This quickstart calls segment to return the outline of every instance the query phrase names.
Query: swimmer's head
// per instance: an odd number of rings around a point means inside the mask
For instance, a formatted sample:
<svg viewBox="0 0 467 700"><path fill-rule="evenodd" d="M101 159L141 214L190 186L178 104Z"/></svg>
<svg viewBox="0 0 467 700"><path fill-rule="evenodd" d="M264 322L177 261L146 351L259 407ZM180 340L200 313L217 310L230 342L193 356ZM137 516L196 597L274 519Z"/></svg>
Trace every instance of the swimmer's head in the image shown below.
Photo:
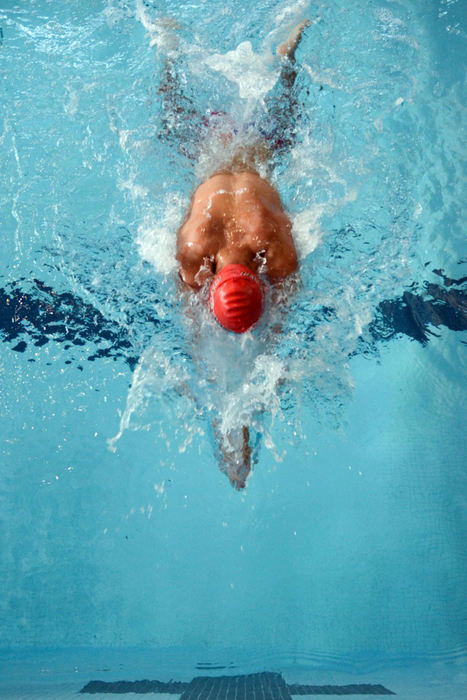
<svg viewBox="0 0 467 700"><path fill-rule="evenodd" d="M217 273L211 285L209 296L209 306L219 323L226 329L238 333L243 333L253 326L258 320L263 310L263 291L260 279L250 268L241 264L228 264Z"/></svg>

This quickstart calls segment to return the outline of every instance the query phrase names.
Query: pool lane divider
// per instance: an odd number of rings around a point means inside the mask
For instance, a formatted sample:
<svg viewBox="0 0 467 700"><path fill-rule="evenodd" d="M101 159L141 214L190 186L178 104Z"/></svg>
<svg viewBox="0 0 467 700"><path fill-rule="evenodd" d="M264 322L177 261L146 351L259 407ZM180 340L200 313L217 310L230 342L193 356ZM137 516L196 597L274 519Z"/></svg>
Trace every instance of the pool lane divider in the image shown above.
<svg viewBox="0 0 467 700"><path fill-rule="evenodd" d="M332 685L318 686L312 685L286 684L280 673L264 672L247 675L208 677L202 676L194 678L191 682L180 682L174 681L164 682L153 680L106 682L102 681L91 681L85 687L81 689L80 693L94 694L101 693L120 694L131 693L140 694L155 693L176 694L180 696L180 700L229 700L233 698L237 700L252 700L256 698L263 700L292 700L292 696L309 695L395 695L395 693L381 685L361 684L356 684L341 686Z"/></svg>

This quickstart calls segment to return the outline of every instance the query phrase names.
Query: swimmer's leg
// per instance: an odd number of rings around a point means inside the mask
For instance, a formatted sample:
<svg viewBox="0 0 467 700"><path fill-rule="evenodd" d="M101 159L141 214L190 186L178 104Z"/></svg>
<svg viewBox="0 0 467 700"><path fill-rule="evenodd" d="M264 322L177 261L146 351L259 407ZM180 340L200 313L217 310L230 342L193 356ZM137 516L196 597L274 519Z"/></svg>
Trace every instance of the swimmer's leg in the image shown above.
<svg viewBox="0 0 467 700"><path fill-rule="evenodd" d="M295 63L295 53L305 29L311 24L310 20L304 20L293 29L286 40L277 47L277 54L281 57L282 67L278 84L272 96L266 99L266 124L260 118L259 123L255 123L255 134L251 140L245 139L243 143L238 144L234 153L226 163L222 163L217 172L232 172L250 170L261 174L268 173L275 151L291 145L290 131L295 122L295 102L292 89L297 75Z"/></svg>
<svg viewBox="0 0 467 700"><path fill-rule="evenodd" d="M162 126L161 137L172 146L189 158L193 160L196 154L196 145L199 139L200 123L200 116L195 107L190 87L187 80L180 57L177 40L171 36L170 46L166 40L167 53L161 60L161 72L158 91L161 99L162 113ZM178 25L171 26L172 33Z"/></svg>
<svg viewBox="0 0 467 700"><path fill-rule="evenodd" d="M311 25L311 21L307 19L295 26L285 41L278 45L276 51L277 55L290 60L291 61L295 61L295 52L301 40L304 30Z"/></svg>
<svg viewBox="0 0 467 700"><path fill-rule="evenodd" d="M164 60L158 91L162 99L163 127L164 133L171 141L182 138L186 138L186 130L193 121L197 114L190 96L184 92L183 77L180 73L180 69L178 65L178 61L173 57L169 57Z"/></svg>
<svg viewBox="0 0 467 700"><path fill-rule="evenodd" d="M285 102L289 101L291 108L294 102L292 91L297 75L297 69L295 59L295 52L302 38L304 30L311 25L311 21L307 19L295 26L285 41L278 45L276 52L278 56L282 58L282 68L280 76L280 84L282 88L281 98Z"/></svg>
<svg viewBox="0 0 467 700"><path fill-rule="evenodd" d="M282 64L281 72L278 84L272 96L267 102L267 107L273 133L272 140L277 144L290 147L293 143L292 128L296 122L298 105L293 89L297 77L298 71L295 60L295 53L304 33L305 29L311 25L311 21L307 19L294 27L287 39L278 46L276 50L277 55L281 58Z"/></svg>

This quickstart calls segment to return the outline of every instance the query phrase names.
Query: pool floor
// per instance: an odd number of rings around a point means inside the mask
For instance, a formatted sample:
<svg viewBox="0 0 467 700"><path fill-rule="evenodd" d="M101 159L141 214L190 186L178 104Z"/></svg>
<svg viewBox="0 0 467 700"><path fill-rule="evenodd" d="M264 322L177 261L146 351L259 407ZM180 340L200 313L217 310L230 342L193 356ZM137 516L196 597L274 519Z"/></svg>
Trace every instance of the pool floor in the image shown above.
<svg viewBox="0 0 467 700"><path fill-rule="evenodd" d="M142 652L132 649L127 652L110 650L43 651L39 653L9 650L0 654L0 700L68 700L79 697L106 700L113 698L135 698L139 695L161 700L260 700L312 699L318 696L364 698L394 695L401 700L457 700L467 696L467 671L464 663L449 662L417 663L400 669L380 667L360 673L341 670L289 665L278 668L277 660L265 661L264 671L229 666L215 670L215 665L209 670L209 664L188 665L184 659L177 662L176 654L166 655L159 659L154 653Z"/></svg>

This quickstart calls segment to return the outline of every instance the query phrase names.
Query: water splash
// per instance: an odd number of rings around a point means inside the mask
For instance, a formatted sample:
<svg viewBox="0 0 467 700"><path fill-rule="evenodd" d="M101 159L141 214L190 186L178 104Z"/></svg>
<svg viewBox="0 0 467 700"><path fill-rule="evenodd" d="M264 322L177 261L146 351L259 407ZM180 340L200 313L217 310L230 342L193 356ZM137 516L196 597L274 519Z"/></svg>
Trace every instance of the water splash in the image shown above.
<svg viewBox="0 0 467 700"><path fill-rule="evenodd" d="M320 8L321 21L307 30L298 53L296 142L288 154L273 154L273 170L260 170L276 187L291 218L300 264L299 281L284 288L282 308L269 298L264 318L255 331L239 339L220 330L206 309L206 293L183 296L177 288L175 252L176 232L182 222L194 187L241 148L252 149L259 140L257 125L278 76L279 63L272 54L291 26L308 14L306 2L276 3L254 33L233 26L228 41L208 36L209 28L225 15L213 8L207 26L191 26L189 6L180 9L175 22L166 18L171 5L111 1L78 36L66 17L56 32L54 26L20 29L37 39L37 54L44 62L52 45L59 61L69 66L70 55L78 54L79 75L71 75L54 97L66 129L56 123L40 136L51 153L66 147L70 157L47 200L43 223L34 218L34 228L52 235L51 246L42 252L45 268L52 260L74 292L121 326L143 350L117 436L142 422L156 431L158 418L151 415L151 404L164 394L184 435L197 434L200 422L216 424L222 436L239 435L244 424L263 437L263 444L280 458L277 434L288 422L299 425L298 395L313 405L315 414L335 421L353 388L349 359L358 348L380 300L398 295L417 266L414 242L424 227L433 233L444 214L442 205L433 211L429 191L442 191L443 204L453 208L456 198L445 185L451 176L437 168L439 144L421 155L413 149L420 119L434 118L421 95L419 65L426 55L417 25L408 21L399 5L388 12L366 13L362 2L349 14L341 2ZM168 58L176 68L187 115L175 134L165 119L160 89ZM11 150L7 164L10 177L31 170L26 158L29 146L19 131L10 145L10 131L4 126L2 140ZM7 187L13 228L30 220L27 200L29 181L24 178L18 187ZM98 57L107 36L117 26L131 44L127 55ZM161 321L144 330L131 313L135 307ZM68 190L69 172L74 166L80 174L80 189ZM363 37L370 37L375 58L370 64ZM422 175L418 185L410 174L413 162ZM26 249L30 243L22 228L17 232ZM130 66L132 90L124 83ZM452 94L453 115L460 110ZM430 158L433 166L424 171L422 166ZM180 433L180 447L188 444ZM206 119L217 111L219 119ZM341 31L350 22L352 31Z"/></svg>
<svg viewBox="0 0 467 700"><path fill-rule="evenodd" d="M147 409L147 386L153 398L170 392L178 406L177 420L187 427L201 418L211 424L224 450L239 450L244 426L262 437L264 445L280 460L274 432L285 416L298 428L299 419L294 398L301 386L319 414L336 418L354 388L349 362L374 315L375 304L404 282L411 253L412 233L407 225L409 214L401 216L398 194L385 192L386 208L378 214L375 205L375 186L368 186L383 158L378 145L378 129L367 138L366 103L361 101L359 83L349 81L345 64L334 64L332 70L307 60L305 43L303 64L297 85L317 90L312 100L302 93L303 114L296 126L298 140L288 157L277 163L271 177L291 215L300 266L300 283L287 283L282 291L283 307L268 299L265 314L255 331L240 338L221 331L207 311L206 291L183 296L183 329L185 348L191 359L189 365L172 362L169 373L165 356L151 350L144 355L130 392L117 439L133 420ZM245 41L223 54L203 47L198 36L190 43L185 32L178 45L183 47L178 66L186 86L200 81L200 96L207 85L199 71L200 60L224 81L238 87L237 98L229 102L229 113L221 112L199 134L199 150L193 171L201 181L241 148L251 148L259 136L251 116L264 110L265 98L275 86L279 70L269 47L256 52L250 41ZM188 194L165 193L152 212L134 187L132 193L144 214L137 238L140 254L161 275L169 278L175 274L174 250L175 233L188 207ZM175 31L174 26L147 16L139 3L137 16L148 32L149 44L157 49L159 60L177 51L176 42L167 38ZM406 25L381 12L374 19L378 40L400 44L400 33ZM376 114L392 115L411 96L401 92L387 104L375 99L372 108ZM300 18L303 2L291 8L283 8L276 17L276 28ZM348 136L350 128L363 130L360 145ZM344 120L351 103L354 109L353 122ZM185 386L184 400L178 395L181 384ZM407 209L418 211L415 199ZM396 173L392 173L401 188L404 184ZM417 53L416 41L406 43ZM382 188L384 176L375 181ZM264 44L271 46L271 34ZM132 161L131 144L127 151ZM198 109L203 113L202 98Z"/></svg>
<svg viewBox="0 0 467 700"><path fill-rule="evenodd" d="M221 73L230 81L237 84L240 98L253 102L254 106L263 101L266 94L274 87L279 75L279 69L272 69L273 58L271 53L257 54L253 52L251 42L246 41L239 44L237 48L224 54L213 54L205 59L206 65L213 70Z"/></svg>

